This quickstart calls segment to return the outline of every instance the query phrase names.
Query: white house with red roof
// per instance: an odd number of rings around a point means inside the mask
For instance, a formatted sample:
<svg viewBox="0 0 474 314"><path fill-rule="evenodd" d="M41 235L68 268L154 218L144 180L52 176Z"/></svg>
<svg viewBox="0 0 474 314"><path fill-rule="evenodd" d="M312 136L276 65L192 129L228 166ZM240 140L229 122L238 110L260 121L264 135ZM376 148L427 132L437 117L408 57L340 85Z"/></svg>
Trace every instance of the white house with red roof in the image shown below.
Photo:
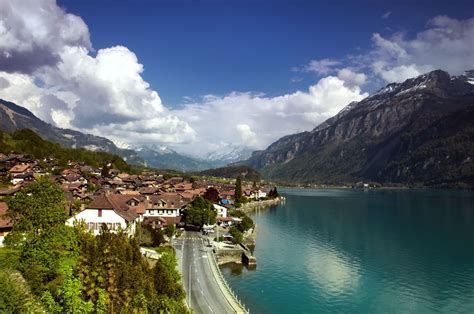
<svg viewBox="0 0 474 314"><path fill-rule="evenodd" d="M116 232L119 230L124 230L129 236L133 236L135 233L140 214L144 214L144 204L132 195L104 194L99 196L85 209L67 220L66 224L72 226L75 221L83 221L89 230L93 232L94 235L98 235L103 224L106 224L109 230Z"/></svg>

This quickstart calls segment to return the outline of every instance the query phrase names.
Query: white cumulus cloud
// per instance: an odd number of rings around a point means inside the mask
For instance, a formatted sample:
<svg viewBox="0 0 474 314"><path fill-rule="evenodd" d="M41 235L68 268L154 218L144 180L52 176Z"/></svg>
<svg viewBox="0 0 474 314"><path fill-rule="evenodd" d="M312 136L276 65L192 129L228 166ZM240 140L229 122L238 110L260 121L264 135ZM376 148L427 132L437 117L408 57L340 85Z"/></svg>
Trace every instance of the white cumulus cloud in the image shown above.
<svg viewBox="0 0 474 314"><path fill-rule="evenodd" d="M186 122L197 132L197 142L208 144L194 146L194 153L199 154L204 154L206 150L212 149L216 150L231 143L254 148L262 149L282 136L311 129L338 112L351 101L358 101L368 96L359 86L346 86L345 81L335 76L327 76L305 90L274 97L268 97L262 94L256 94L245 92L233 92L223 96L211 95L206 95L198 102L186 105L181 109L173 112Z"/></svg>
<svg viewBox="0 0 474 314"><path fill-rule="evenodd" d="M185 122L181 120L163 105L158 93L142 78L143 66L132 51L122 45L98 50L93 56L88 27L80 17L67 13L52 0L22 1L5 0L0 2L0 78L2 82L1 97L28 108L40 118L57 126L75 129L139 145L154 142L186 143L194 141L195 131Z"/></svg>
<svg viewBox="0 0 474 314"><path fill-rule="evenodd" d="M459 20L444 16L437 16L428 22L425 30L418 33L412 38L408 38L402 34L397 34L386 38L375 32L373 36L374 49L371 53L372 70L387 82L400 82L406 79L437 69L442 69L454 74L461 74L466 70L474 69L474 18Z"/></svg>

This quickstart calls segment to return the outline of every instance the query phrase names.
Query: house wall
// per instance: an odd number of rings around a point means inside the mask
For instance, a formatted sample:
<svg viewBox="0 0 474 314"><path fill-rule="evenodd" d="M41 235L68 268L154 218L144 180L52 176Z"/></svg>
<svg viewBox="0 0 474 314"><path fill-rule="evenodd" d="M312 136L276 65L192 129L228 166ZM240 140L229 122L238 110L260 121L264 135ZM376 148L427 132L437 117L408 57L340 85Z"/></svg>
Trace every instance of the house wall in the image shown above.
<svg viewBox="0 0 474 314"><path fill-rule="evenodd" d="M85 209L85 210L68 219L66 224L72 226L75 220L79 221L82 220L86 223L89 230L92 230L94 235L99 235L102 223L108 224L109 228L112 232L117 232L115 231L119 229L119 225L123 230L126 230L129 235L135 234L135 222L130 223L127 231L127 222L119 215L115 211L111 209L102 209L102 217L98 216L99 209Z"/></svg>
<svg viewBox="0 0 474 314"><path fill-rule="evenodd" d="M15 185L23 182L25 180L22 178L13 178L11 181L12 184Z"/></svg>
<svg viewBox="0 0 474 314"><path fill-rule="evenodd" d="M180 212L179 209L172 209L160 208L157 208L153 209L147 209L143 216L146 217L178 217L180 216Z"/></svg>
<svg viewBox="0 0 474 314"><path fill-rule="evenodd" d="M214 208L217 212L217 217L222 217L226 218L227 216L227 209L226 207L215 204L214 203Z"/></svg>

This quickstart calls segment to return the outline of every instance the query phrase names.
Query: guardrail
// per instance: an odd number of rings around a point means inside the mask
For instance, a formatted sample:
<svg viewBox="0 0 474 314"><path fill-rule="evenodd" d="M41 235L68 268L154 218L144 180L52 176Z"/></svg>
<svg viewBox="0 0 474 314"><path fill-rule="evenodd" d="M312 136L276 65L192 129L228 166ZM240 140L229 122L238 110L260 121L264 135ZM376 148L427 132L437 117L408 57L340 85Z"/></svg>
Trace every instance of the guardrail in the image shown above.
<svg viewBox="0 0 474 314"><path fill-rule="evenodd" d="M250 313L250 310L246 308L242 302L237 296L233 290L231 289L222 273L218 265L217 260L215 254L211 251L210 255L212 256L211 260L212 260L211 264L211 268L213 266L215 270L214 271L215 275L217 273L218 278L223 282L224 286L228 292L233 298L234 300L240 307L243 313ZM239 311L236 312L239 313Z"/></svg>

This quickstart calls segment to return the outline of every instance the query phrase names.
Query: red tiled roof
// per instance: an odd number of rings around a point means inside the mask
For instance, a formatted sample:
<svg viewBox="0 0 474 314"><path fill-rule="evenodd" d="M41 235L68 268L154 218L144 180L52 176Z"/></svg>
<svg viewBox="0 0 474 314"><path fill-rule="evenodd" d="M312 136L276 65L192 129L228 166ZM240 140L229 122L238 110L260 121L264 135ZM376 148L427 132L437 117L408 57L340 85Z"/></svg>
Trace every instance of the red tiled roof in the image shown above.
<svg viewBox="0 0 474 314"><path fill-rule="evenodd" d="M123 218L128 221L133 221L138 217L138 213L127 204L130 199L134 198L133 195L121 195L113 194L109 195L107 194L103 194L94 199L94 201L87 208L94 209L112 209L119 215Z"/></svg>
<svg viewBox="0 0 474 314"><path fill-rule="evenodd" d="M233 219L233 217L217 217L216 219L219 221L232 221Z"/></svg>
<svg viewBox="0 0 474 314"><path fill-rule="evenodd" d="M21 173L26 171L29 167L29 165L25 164L19 164L21 165L16 165L12 167L9 171L11 173Z"/></svg>
<svg viewBox="0 0 474 314"><path fill-rule="evenodd" d="M164 208L172 209L176 209L181 208L185 206L190 202L188 201L187 201L181 196L177 193L170 193L162 192L158 195L151 195L149 196L151 201L152 206L157 203L158 200L163 200L161 201L165 202Z"/></svg>

